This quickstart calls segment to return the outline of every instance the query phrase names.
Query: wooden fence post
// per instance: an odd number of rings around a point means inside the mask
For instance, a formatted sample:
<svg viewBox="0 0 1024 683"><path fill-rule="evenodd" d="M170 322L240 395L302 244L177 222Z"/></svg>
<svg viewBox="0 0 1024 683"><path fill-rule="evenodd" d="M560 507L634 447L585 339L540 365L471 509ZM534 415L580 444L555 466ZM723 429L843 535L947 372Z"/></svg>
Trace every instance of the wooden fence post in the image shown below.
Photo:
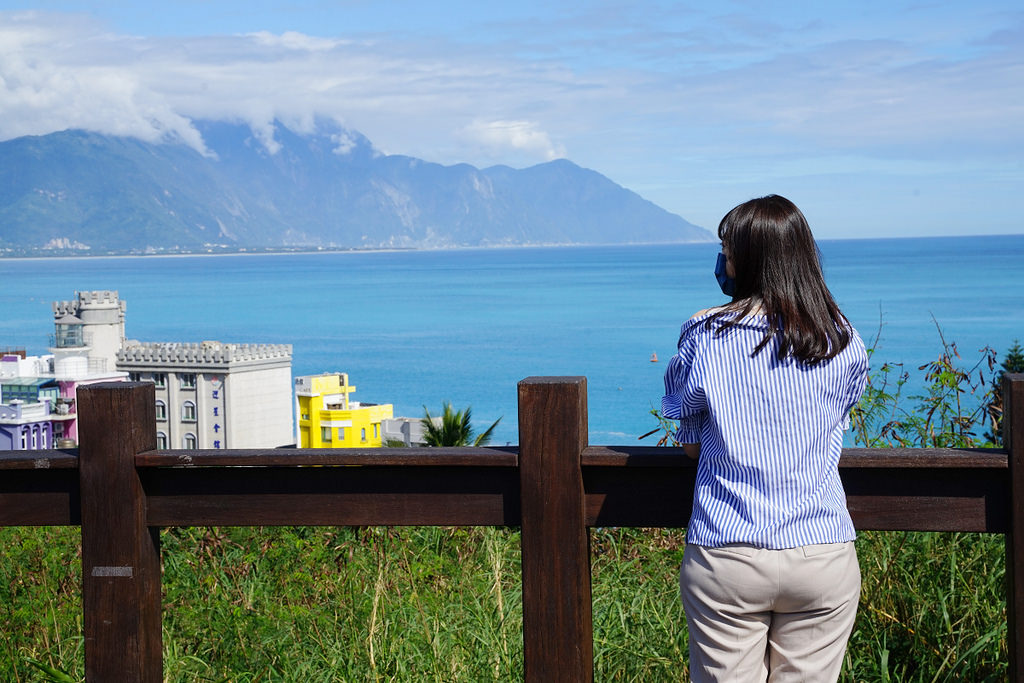
<svg viewBox="0 0 1024 683"><path fill-rule="evenodd" d="M588 441L586 377L529 377L518 384L520 439L519 459L521 495L524 670L526 683L588 683L593 680L593 644L589 536L585 524L581 456Z"/></svg>
<svg viewBox="0 0 1024 683"><path fill-rule="evenodd" d="M80 480L81 501L84 656L87 682L124 682L160 683L162 679L161 592L159 529L146 526L146 499L134 462L135 454L156 448L154 384L145 383L108 382L78 388Z"/></svg>
<svg viewBox="0 0 1024 683"><path fill-rule="evenodd" d="M1005 374L1002 385L1003 403L1002 433L1004 446L1008 456L1010 487L1010 522L1006 540L1007 634L1008 656L1009 661L1008 680L1024 683L1024 579L1024 374Z"/></svg>

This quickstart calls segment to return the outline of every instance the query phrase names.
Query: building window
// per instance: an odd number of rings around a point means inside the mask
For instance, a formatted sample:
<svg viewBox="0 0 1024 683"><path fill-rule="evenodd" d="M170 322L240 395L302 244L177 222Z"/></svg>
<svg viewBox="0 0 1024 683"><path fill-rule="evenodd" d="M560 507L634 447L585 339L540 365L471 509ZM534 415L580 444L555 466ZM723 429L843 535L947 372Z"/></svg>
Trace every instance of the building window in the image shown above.
<svg viewBox="0 0 1024 683"><path fill-rule="evenodd" d="M58 348L75 348L84 346L83 324L79 323L75 324L55 324L55 346Z"/></svg>
<svg viewBox="0 0 1024 683"><path fill-rule="evenodd" d="M373 426L373 435L374 439L380 438L379 437L379 429L380 425L378 423L374 423Z"/></svg>
<svg viewBox="0 0 1024 683"><path fill-rule="evenodd" d="M183 437L182 442L183 448L191 450L197 448L197 442L196 435L191 433L186 433Z"/></svg>
<svg viewBox="0 0 1024 683"><path fill-rule="evenodd" d="M3 391L4 401L9 402L13 400L21 400L28 403L36 402L40 393L31 386L7 384Z"/></svg>
<svg viewBox="0 0 1024 683"><path fill-rule="evenodd" d="M167 419L166 408L165 402L161 400L157 400L155 407L155 413L156 419L162 421Z"/></svg>
<svg viewBox="0 0 1024 683"><path fill-rule="evenodd" d="M28 439L26 431L22 431L20 436L21 450L28 450Z"/></svg>
<svg viewBox="0 0 1024 683"><path fill-rule="evenodd" d="M47 436L48 436L45 429L40 432L40 446L43 450L49 448Z"/></svg>
<svg viewBox="0 0 1024 683"><path fill-rule="evenodd" d="M33 451L38 448L38 435L37 428L32 428L31 439L31 443Z"/></svg>
<svg viewBox="0 0 1024 683"><path fill-rule="evenodd" d="M366 442L366 430L365 428L361 428L361 440L362 442Z"/></svg>
<svg viewBox="0 0 1024 683"><path fill-rule="evenodd" d="M321 440L324 442L332 442L332 427L321 427Z"/></svg>
<svg viewBox="0 0 1024 683"><path fill-rule="evenodd" d="M158 431L156 437L156 445L157 449L163 450L167 449L167 443L168 441L166 433Z"/></svg>
<svg viewBox="0 0 1024 683"><path fill-rule="evenodd" d="M310 418L309 414L307 413L302 413L300 419L306 421L308 421Z"/></svg>
<svg viewBox="0 0 1024 683"><path fill-rule="evenodd" d="M141 372L129 372L128 377L129 381L133 382L137 382L141 381Z"/></svg>
<svg viewBox="0 0 1024 683"><path fill-rule="evenodd" d="M196 375L193 373L185 373L179 375L180 385L180 389L196 389Z"/></svg>
<svg viewBox="0 0 1024 683"><path fill-rule="evenodd" d="M190 401L187 401L182 404L181 416L182 422L196 422L196 406L194 402Z"/></svg>
<svg viewBox="0 0 1024 683"><path fill-rule="evenodd" d="M165 388L167 378L166 373L152 373L152 379L157 388Z"/></svg>
<svg viewBox="0 0 1024 683"><path fill-rule="evenodd" d="M338 430L338 438L341 442L345 440L345 428L343 427L339 427Z"/></svg>

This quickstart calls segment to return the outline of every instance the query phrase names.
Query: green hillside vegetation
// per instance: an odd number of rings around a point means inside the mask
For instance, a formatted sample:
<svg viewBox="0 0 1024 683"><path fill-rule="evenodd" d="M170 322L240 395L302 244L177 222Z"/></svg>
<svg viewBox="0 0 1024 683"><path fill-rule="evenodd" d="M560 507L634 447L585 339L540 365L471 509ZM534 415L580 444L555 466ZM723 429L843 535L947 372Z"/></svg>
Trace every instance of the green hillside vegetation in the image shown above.
<svg viewBox="0 0 1024 683"><path fill-rule="evenodd" d="M201 215L199 198L215 182L194 162L198 155L180 146L152 146L129 138L116 138L80 131L68 131L43 137L23 138L3 143L3 188L0 192L0 247L40 247L60 238L98 250L127 250L153 245L176 245L197 248L208 242L217 242L217 229L204 239L205 225L211 221Z"/></svg>
<svg viewBox="0 0 1024 683"><path fill-rule="evenodd" d="M521 681L522 657L518 530L502 528L369 528L287 527L279 528L189 528L163 530L165 681ZM861 603L842 681L1003 681L1007 674L1003 537L960 533L862 532L857 542L863 575ZM685 536L682 529L596 529L592 531L595 673L596 681L687 681L685 623L678 597L677 574ZM0 640L0 681L81 680L83 669L81 634L79 532L73 528L0 528L0 617L5 637ZM982 376L994 354L984 354L976 366L964 369L953 345L944 345L939 360L925 368L927 389L919 396L901 397L908 374L896 366L879 368L853 420L859 445L981 445L990 426L986 409L991 383Z"/></svg>

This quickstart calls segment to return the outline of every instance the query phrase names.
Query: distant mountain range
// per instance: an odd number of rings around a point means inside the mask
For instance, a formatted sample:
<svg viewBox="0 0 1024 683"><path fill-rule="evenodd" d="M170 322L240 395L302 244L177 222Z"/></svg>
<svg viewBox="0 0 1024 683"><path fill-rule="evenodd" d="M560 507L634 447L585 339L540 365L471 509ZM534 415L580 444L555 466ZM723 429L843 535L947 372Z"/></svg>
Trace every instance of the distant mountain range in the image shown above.
<svg viewBox="0 0 1024 683"><path fill-rule="evenodd" d="M406 156L380 154L362 134L323 124L312 134L299 134L279 124L275 128L276 153L271 153L245 124L203 121L195 123L210 153L206 156L184 144L151 144L137 139L73 130L0 142L0 255L43 253L153 253L256 249L321 248L418 248L558 244L661 243L713 240L713 235L598 174L562 159L519 170L502 165L481 169L465 164L445 166Z"/></svg>

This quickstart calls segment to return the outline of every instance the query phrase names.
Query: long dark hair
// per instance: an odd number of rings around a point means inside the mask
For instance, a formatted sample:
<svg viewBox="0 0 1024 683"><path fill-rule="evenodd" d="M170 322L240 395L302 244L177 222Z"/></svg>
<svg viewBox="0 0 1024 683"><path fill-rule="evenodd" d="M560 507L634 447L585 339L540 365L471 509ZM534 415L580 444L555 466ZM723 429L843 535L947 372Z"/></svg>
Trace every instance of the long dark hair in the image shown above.
<svg viewBox="0 0 1024 683"><path fill-rule="evenodd" d="M789 200L776 194L741 203L724 216L718 228L718 235L735 269L735 287L733 301L708 319L707 326L718 323L718 334L738 323L741 318L757 310L768 318L767 332L750 355L756 355L777 336L777 357L781 360L790 355L810 366L833 358L847 346L851 338L850 325L835 302L825 283L820 264L820 254L806 219L800 210Z"/></svg>

